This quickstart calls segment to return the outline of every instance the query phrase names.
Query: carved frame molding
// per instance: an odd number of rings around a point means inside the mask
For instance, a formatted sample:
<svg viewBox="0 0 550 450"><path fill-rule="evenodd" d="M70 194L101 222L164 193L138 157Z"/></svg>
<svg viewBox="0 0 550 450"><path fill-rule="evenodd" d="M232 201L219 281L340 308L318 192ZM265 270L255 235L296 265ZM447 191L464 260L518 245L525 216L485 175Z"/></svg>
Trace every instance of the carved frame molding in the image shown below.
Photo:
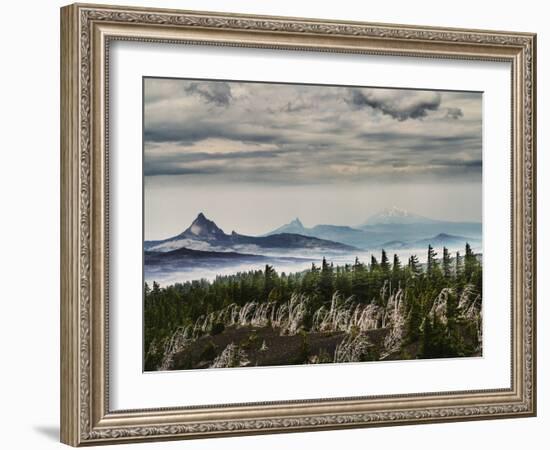
<svg viewBox="0 0 550 450"><path fill-rule="evenodd" d="M62 186L61 373L61 440L73 446L134 441L318 430L337 428L528 416L536 415L535 262L536 258L535 163L535 135L536 38L533 34L302 19L75 4L61 9L61 146ZM512 384L511 389L314 400L133 411L111 411L108 406L108 169L108 79L109 45L114 40L128 40L316 51L413 56L417 57L509 61L512 68L512 262Z"/></svg>

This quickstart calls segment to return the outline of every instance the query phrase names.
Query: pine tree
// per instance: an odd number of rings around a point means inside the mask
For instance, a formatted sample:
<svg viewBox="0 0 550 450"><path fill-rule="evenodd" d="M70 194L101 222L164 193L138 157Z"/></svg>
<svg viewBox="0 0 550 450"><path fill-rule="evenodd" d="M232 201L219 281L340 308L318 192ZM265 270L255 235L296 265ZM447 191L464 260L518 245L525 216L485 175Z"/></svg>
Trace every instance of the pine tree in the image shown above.
<svg viewBox="0 0 550 450"><path fill-rule="evenodd" d="M473 252L469 243L466 243L465 249L464 266L464 273L466 281L470 283L475 268L475 264L476 260Z"/></svg>
<svg viewBox="0 0 550 450"><path fill-rule="evenodd" d="M382 271L385 275L389 274L390 268L390 266L389 259L388 259L386 251L383 249L382 250L380 267Z"/></svg>
<svg viewBox="0 0 550 450"><path fill-rule="evenodd" d="M433 357L433 340L434 336L432 324L430 318L426 315L423 322L422 333L420 349L420 353L423 358L429 358Z"/></svg>
<svg viewBox="0 0 550 450"><path fill-rule="evenodd" d="M379 265L377 260L375 256L373 255L371 255L371 259L370 270L372 272L378 269Z"/></svg>
<svg viewBox="0 0 550 450"><path fill-rule="evenodd" d="M462 274L462 269L460 252L458 250L456 253L455 259L456 257L455 264L455 278L458 279Z"/></svg>
<svg viewBox="0 0 550 450"><path fill-rule="evenodd" d="M420 273L420 267L418 259L419 258L415 255L411 255L409 259L408 266L408 267L410 271L413 275L416 275Z"/></svg>
<svg viewBox="0 0 550 450"><path fill-rule="evenodd" d="M313 262L311 268L306 274L303 279L302 284L302 289L305 294L310 295L318 295L319 282L320 270Z"/></svg>
<svg viewBox="0 0 550 450"><path fill-rule="evenodd" d="M350 275L350 265L343 266L345 267L336 266L335 272L334 289L340 293L346 298L349 298L352 294L352 286L353 274Z"/></svg>
<svg viewBox="0 0 550 450"><path fill-rule="evenodd" d="M155 294L158 294L160 291L160 285L155 281L153 281L153 288L152 292Z"/></svg>
<svg viewBox="0 0 550 450"><path fill-rule="evenodd" d="M264 294L264 299L267 299L271 291L275 286L275 279L277 275L275 269L271 265L266 264L264 272L263 288Z"/></svg>
<svg viewBox="0 0 550 450"><path fill-rule="evenodd" d="M416 296L415 298L413 289L407 289L405 298L406 298L408 314L407 315L407 342L410 343L415 342L419 339L420 335L420 330L423 318L422 314L422 310L419 299Z"/></svg>
<svg viewBox="0 0 550 450"><path fill-rule="evenodd" d="M333 291L333 267L327 263L326 259L323 257L321 270L320 283L320 291L323 301L328 302L331 300Z"/></svg>
<svg viewBox="0 0 550 450"><path fill-rule="evenodd" d="M428 246L427 268L427 272L428 276L433 276L436 263L435 259L437 255L437 253L436 253L431 245Z"/></svg>
<svg viewBox="0 0 550 450"><path fill-rule="evenodd" d="M398 290L401 286L402 274L401 267L401 263L399 257L395 253L393 257L393 262L391 272L391 278L393 287L398 288Z"/></svg>
<svg viewBox="0 0 550 450"><path fill-rule="evenodd" d="M358 258L356 258L355 263L352 268L351 290L352 294L359 302L363 303L367 301L368 297L368 281L366 268L364 264L360 262Z"/></svg>
<svg viewBox="0 0 550 450"><path fill-rule="evenodd" d="M450 279L451 277L451 260L449 252L447 248L443 246L443 274L446 279Z"/></svg>
<svg viewBox="0 0 550 450"><path fill-rule="evenodd" d="M394 254L393 260L392 271L394 276L400 275L399 274L401 270L401 263L399 258L397 254Z"/></svg>

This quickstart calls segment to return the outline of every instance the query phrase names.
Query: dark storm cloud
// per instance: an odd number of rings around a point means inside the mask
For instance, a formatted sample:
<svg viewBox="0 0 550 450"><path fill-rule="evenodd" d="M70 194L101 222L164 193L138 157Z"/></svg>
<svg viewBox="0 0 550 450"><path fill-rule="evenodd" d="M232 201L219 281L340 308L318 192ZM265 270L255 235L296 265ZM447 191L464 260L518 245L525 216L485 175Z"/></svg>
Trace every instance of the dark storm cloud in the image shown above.
<svg viewBox="0 0 550 450"><path fill-rule="evenodd" d="M151 79L145 82L145 113L144 118L145 176L171 175L211 177L216 183L250 181L280 184L296 183L300 184L373 181L386 183L408 179L467 180L480 177L481 171L481 94L407 90L217 82Z"/></svg>
<svg viewBox="0 0 550 450"><path fill-rule="evenodd" d="M375 141L383 143L386 142L402 142L413 141L425 143L447 144L458 143L463 143L472 140L477 140L481 137L478 133L474 134L444 135L421 135L409 133L398 133L381 132L377 133L359 133L359 137L368 141Z"/></svg>
<svg viewBox="0 0 550 450"><path fill-rule="evenodd" d="M466 151L471 152L473 156L480 153L482 143L481 134L462 134L451 136L418 135L410 134L382 133L365 133L358 136L373 148L387 148L393 155L408 159L407 165L411 165L410 161L415 161L419 164L423 164L426 157L461 151Z"/></svg>
<svg viewBox="0 0 550 450"><path fill-rule="evenodd" d="M269 151L252 151L217 153L206 153L202 152L192 153L185 153L174 155L162 155L155 157L146 156L146 176L154 176L172 174L180 174L182 175L194 173L218 173L226 170L223 164L213 166L205 167L204 163L215 162L231 163L232 160L251 160L275 158L287 152L281 150L273 150ZM202 163L203 165L197 167L195 163Z"/></svg>
<svg viewBox="0 0 550 450"><path fill-rule="evenodd" d="M144 138L145 142L154 142L158 143L167 142L175 142L183 144L190 144L210 138L223 138L231 140L250 142L272 142L278 140L280 136L270 130L260 131L242 129L228 124L222 123L218 124L212 123L198 123L191 122L187 123L167 123L161 126L146 124L144 131Z"/></svg>
<svg viewBox="0 0 550 450"><path fill-rule="evenodd" d="M482 160L473 160L469 161L465 160L447 159L443 160L439 159L435 159L431 161L431 164L436 165L447 167L458 168L463 168L469 170L481 170L482 166Z"/></svg>
<svg viewBox="0 0 550 450"><path fill-rule="evenodd" d="M463 113L461 109L460 108L450 107L452 108L447 108L447 112L446 117L454 119L458 119L462 117L463 117Z"/></svg>
<svg viewBox="0 0 550 450"><path fill-rule="evenodd" d="M302 112L306 110L310 109L314 106L313 105L305 103L305 102L299 100L293 102L289 101L286 106L281 110L284 112L291 113L295 113Z"/></svg>
<svg viewBox="0 0 550 450"><path fill-rule="evenodd" d="M214 83L210 82L192 82L185 87L185 92L192 94L196 94L204 98L207 103L212 103L218 106L228 106L232 98L231 89L230 84L223 82L218 82Z"/></svg>
<svg viewBox="0 0 550 450"><path fill-rule="evenodd" d="M193 167L193 168L177 166L170 162L159 163L156 160L145 165L144 172L144 176L147 177L162 175L202 175L215 174L220 172L216 168L200 167Z"/></svg>
<svg viewBox="0 0 550 450"><path fill-rule="evenodd" d="M349 89L349 96L345 99L353 108L358 109L369 107L391 117L400 121L404 121L408 119L416 119L426 117L429 111L434 111L438 109L441 103L441 95L437 92L415 91L405 91L399 96L395 95L395 91L387 92L390 90L360 89Z"/></svg>
<svg viewBox="0 0 550 450"><path fill-rule="evenodd" d="M431 152L437 154L445 152L464 150L469 150L474 152L481 148L481 137L469 137L451 136L449 137L428 137L425 139L420 139L410 142L402 142L395 147L398 149L404 149L413 152Z"/></svg>

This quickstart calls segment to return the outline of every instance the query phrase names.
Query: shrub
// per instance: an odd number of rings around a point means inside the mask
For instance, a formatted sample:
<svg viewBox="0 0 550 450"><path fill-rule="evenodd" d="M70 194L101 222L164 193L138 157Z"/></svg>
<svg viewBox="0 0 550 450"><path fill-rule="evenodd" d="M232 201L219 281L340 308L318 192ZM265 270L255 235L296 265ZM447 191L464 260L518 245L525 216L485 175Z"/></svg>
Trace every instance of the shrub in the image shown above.
<svg viewBox="0 0 550 450"><path fill-rule="evenodd" d="M200 359L202 361L207 361L214 360L214 359L217 355L217 347L214 343L210 342L208 342L205 346L201 354Z"/></svg>
<svg viewBox="0 0 550 450"><path fill-rule="evenodd" d="M223 333L225 329L225 325L223 323L219 322L216 323L212 325L211 335L217 335Z"/></svg>

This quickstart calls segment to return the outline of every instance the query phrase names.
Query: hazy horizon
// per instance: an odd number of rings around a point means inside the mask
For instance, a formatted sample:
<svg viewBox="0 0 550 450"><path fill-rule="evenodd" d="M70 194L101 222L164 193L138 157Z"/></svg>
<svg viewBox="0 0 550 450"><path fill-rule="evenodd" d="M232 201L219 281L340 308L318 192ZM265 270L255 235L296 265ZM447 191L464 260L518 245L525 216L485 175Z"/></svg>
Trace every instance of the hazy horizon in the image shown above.
<svg viewBox="0 0 550 450"><path fill-rule="evenodd" d="M149 204L144 208L150 213L145 215L145 240L152 240L163 239L179 234L189 226L199 213L203 213L207 218L213 221L225 232L229 234L233 231L247 235L260 235L271 231L298 218L307 229L320 224L343 225L354 227L364 224L369 217L385 209L397 208L432 219L454 222L481 222L481 218L477 219L468 215L444 216L437 214L427 208L412 209L409 204L403 201L385 205L378 201L372 203L380 207L365 208L364 213L350 210L348 216L341 217L337 220L333 220L314 204L310 205L298 202L282 214L276 210L270 214L255 218L254 222L240 220L243 214L250 210L251 206L260 203L264 200L265 192L256 192L250 196L248 205L242 206L232 204L231 200L236 194L232 192L220 192L213 188L207 189L212 191L212 195L220 195L219 199L213 204L202 204L198 201L187 199L187 208L173 208L169 215L170 220L160 224L155 218L158 209L160 215L167 204L178 205L179 189L178 187L171 189L150 190L148 197ZM414 188L409 187L404 197L412 199L417 191L423 191L426 187L419 186ZM460 196L460 191L468 192L469 188L465 186L453 194ZM441 201L447 203L451 193L442 197ZM332 202L338 202L338 193L333 193ZM283 194L279 192L272 195L280 200ZM287 192L285 198L293 197L295 193ZM302 198L308 198L305 194Z"/></svg>
<svg viewBox="0 0 550 450"><path fill-rule="evenodd" d="M440 220L481 222L482 206L482 97L480 93L366 88L144 78L144 232L146 240L170 237L183 231L201 211L226 232L256 235L266 233L298 217L306 227L322 224L355 226L365 222L370 215L392 206L417 214Z"/></svg>

